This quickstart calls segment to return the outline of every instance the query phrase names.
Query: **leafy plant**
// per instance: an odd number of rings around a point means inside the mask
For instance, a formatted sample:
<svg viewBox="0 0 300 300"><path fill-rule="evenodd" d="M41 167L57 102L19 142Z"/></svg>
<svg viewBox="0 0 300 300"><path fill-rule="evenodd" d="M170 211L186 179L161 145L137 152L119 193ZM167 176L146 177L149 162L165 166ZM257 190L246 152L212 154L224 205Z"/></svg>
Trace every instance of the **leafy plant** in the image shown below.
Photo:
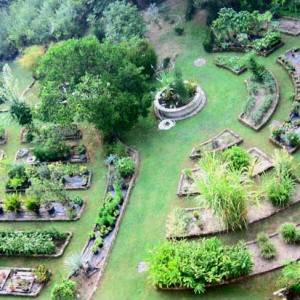
<svg viewBox="0 0 300 300"><path fill-rule="evenodd" d="M3 202L4 208L6 211L11 212L18 212L21 208L21 202L20 198L18 194L11 194L6 196Z"/></svg>
<svg viewBox="0 0 300 300"><path fill-rule="evenodd" d="M76 298L76 284L74 281L66 279L63 279L61 283L59 283L55 284L51 293L51 299L54 300L75 300Z"/></svg>
<svg viewBox="0 0 300 300"><path fill-rule="evenodd" d="M40 208L41 202L40 204L40 199L39 199L32 197L26 197L23 201L25 206L27 210L37 213L38 213Z"/></svg>
<svg viewBox="0 0 300 300"><path fill-rule="evenodd" d="M118 173L124 178L125 178L132 175L134 172L135 168L135 164L132 158L130 157L123 157L125 158L118 159L116 163L116 168Z"/></svg>
<svg viewBox="0 0 300 300"><path fill-rule="evenodd" d="M36 281L39 283L45 283L49 281L51 276L51 273L49 269L44 265L40 264L40 266L39 264L35 270Z"/></svg>
<svg viewBox="0 0 300 300"><path fill-rule="evenodd" d="M285 243L290 244L298 243L300 240L300 230L296 228L295 224L290 223L286 223L281 226L280 231L282 237Z"/></svg>
<svg viewBox="0 0 300 300"><path fill-rule="evenodd" d="M275 246L271 243L270 239L266 233L261 232L261 233L258 234L256 239L259 247L260 249L260 253L263 258L267 260L269 260L273 259L276 255L276 250Z"/></svg>
<svg viewBox="0 0 300 300"><path fill-rule="evenodd" d="M286 265L283 269L280 277L279 280L280 285L285 287L290 290L298 294L300 291L300 263L298 262L294 262Z"/></svg>
<svg viewBox="0 0 300 300"><path fill-rule="evenodd" d="M242 148L237 146L235 146L226 150L223 154L225 159L228 163L230 168L234 170L241 171L245 170L249 167L250 161L250 156L248 152Z"/></svg>

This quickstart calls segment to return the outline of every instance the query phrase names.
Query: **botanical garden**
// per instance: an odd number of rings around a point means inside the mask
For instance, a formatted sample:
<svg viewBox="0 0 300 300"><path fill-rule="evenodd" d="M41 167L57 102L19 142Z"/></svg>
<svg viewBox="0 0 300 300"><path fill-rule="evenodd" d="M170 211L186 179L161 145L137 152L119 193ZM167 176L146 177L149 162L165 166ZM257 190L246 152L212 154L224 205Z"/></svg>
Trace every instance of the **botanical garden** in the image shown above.
<svg viewBox="0 0 300 300"><path fill-rule="evenodd" d="M0 163L0 298L15 299L35 297L42 300L102 299L106 300L133 299L217 299L228 300L251 299L300 299L300 2L295 0L271 1L237 0L87 0L1 0L0 6Z"/></svg>

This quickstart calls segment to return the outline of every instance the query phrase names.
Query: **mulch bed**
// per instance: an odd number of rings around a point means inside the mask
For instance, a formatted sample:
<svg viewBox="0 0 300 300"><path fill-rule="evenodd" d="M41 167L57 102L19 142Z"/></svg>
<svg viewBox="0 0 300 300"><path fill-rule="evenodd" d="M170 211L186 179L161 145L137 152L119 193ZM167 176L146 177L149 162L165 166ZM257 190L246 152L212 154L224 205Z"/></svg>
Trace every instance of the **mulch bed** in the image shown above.
<svg viewBox="0 0 300 300"><path fill-rule="evenodd" d="M185 208L186 212L197 210L200 215L201 227L190 224L189 225L186 233L179 235L175 236L172 232L172 226L168 225L168 229L167 236L168 239L173 238L179 239L186 238L192 238L196 237L207 236L229 232L223 223L218 217L214 215L211 209L207 208ZM266 200L262 200L259 205L249 205L248 212L248 226L250 225L268 218L295 205L300 203L300 185L297 185L295 194L289 206L282 208L277 208L272 205L270 201Z"/></svg>
<svg viewBox="0 0 300 300"><path fill-rule="evenodd" d="M89 189L91 185L92 173L90 170L87 175L80 175L68 176L64 176L64 188L67 190L84 190Z"/></svg>
<svg viewBox="0 0 300 300"><path fill-rule="evenodd" d="M248 149L248 152L253 159L255 159L255 163L254 168L252 175L254 177L260 175L265 172L269 170L274 167L273 161L272 161L271 157L270 157L261 150L255 147Z"/></svg>
<svg viewBox="0 0 300 300"><path fill-rule="evenodd" d="M16 296L37 297L44 286L44 283L39 283L36 281L36 277L34 273L35 269L25 268L0 268L0 295L11 296Z"/></svg>
<svg viewBox="0 0 300 300"><path fill-rule="evenodd" d="M64 206L61 202L52 202L55 209L49 213L47 209L43 205L40 209L39 214L24 209L20 212L16 213L12 212L4 212L2 206L3 208L3 203L0 202L0 206L3 212L0 215L0 222L21 222L44 221L74 221L79 220L84 210L85 205L80 206L75 204L74 207L76 212L76 216L72 219L69 214L68 207Z"/></svg>
<svg viewBox="0 0 300 300"><path fill-rule="evenodd" d="M279 85L275 76L270 72L270 73L274 79L276 86L276 91L275 93L273 102L269 109L259 124L254 124L250 116L249 117L245 116L243 112L239 117L239 121L251 128L257 131L258 131L267 124L267 123L275 112L276 109L279 103L280 97ZM258 101L259 103L259 99L262 98L261 100L264 101L264 97L267 97L267 95L261 95L264 94L262 90L262 92L257 94L258 95L253 95L256 99L256 105ZM247 88L249 93L250 93L249 87L249 83L250 82L246 81Z"/></svg>
<svg viewBox="0 0 300 300"><path fill-rule="evenodd" d="M240 136L231 130L229 129L224 129L223 131L218 134L214 137L208 140L193 148L191 153L190 156L191 159L196 159L201 158L203 152L207 151L210 152L223 151L233 146L241 144L243 140Z"/></svg>

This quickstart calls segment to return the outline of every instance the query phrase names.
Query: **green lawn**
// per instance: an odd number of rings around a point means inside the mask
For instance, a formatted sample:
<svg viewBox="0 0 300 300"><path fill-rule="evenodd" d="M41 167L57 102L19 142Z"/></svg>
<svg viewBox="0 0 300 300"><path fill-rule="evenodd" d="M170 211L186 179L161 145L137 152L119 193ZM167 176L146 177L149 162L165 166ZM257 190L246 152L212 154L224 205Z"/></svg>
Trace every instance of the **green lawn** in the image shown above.
<svg viewBox="0 0 300 300"><path fill-rule="evenodd" d="M196 296L192 293L183 293L161 292L157 291L147 283L147 275L138 273L137 268L138 263L146 259L149 250L165 240L166 217L174 207L193 205L193 200L176 199L176 191L180 170L190 164L188 156L193 146L217 133L226 127L233 129L245 139L244 147L257 146L272 155L274 148L268 141L270 131L268 126L257 133L241 124L237 119L245 103L247 95L244 80L249 76L249 72L239 77L232 74L228 71L216 67L213 63L214 56L204 52L201 45L201 40L204 34L204 28L193 22L186 25L186 34L179 38L171 32L161 37L161 42L165 43L177 41L183 53L178 57L177 64L182 70L185 78L197 80L201 85L208 97L208 104L201 113L190 119L176 123L176 127L167 132L158 132L157 123L152 114L147 119L140 122L127 136L127 142L137 148L141 155L141 167L139 176L129 204L103 279L94 298L98 300L171 299L220 299L224 300L247 299L265 299L270 296L275 287L277 273L270 274L243 283L216 289L203 296ZM281 103L272 119L282 120L287 117L291 107L292 84L286 72L276 63L276 58L286 50L295 46L300 46L299 39L284 36L285 46L267 58L259 58L276 76L279 82L281 90ZM300 221L299 215L300 207L271 218L265 222L253 226L246 232L223 237L230 243L240 238L251 239L261 230L274 231L278 225L288 220ZM207 60L207 64L200 68L193 67L193 61L200 56ZM299 160L299 152L294 156Z"/></svg>

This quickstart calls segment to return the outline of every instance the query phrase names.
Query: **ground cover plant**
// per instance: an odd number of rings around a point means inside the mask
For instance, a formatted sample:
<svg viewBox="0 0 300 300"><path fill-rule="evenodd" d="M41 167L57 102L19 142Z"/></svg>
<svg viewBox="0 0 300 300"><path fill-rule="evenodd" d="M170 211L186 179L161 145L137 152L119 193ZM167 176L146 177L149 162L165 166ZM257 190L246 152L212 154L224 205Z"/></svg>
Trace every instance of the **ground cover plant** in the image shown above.
<svg viewBox="0 0 300 300"><path fill-rule="evenodd" d="M247 56L243 57L237 56L229 56L231 57L225 56L217 56L215 63L216 65L224 68L229 70L238 75L246 71L247 67Z"/></svg>
<svg viewBox="0 0 300 300"><path fill-rule="evenodd" d="M197 293L205 293L205 285L215 285L223 281L235 278L249 274L253 265L250 254L242 243L235 246L224 246L219 239L215 238L205 239L200 243L174 242L169 242L161 245L151 253L149 261L150 265L149 274L151 282L158 287L162 288L183 287L192 289ZM224 257L227 257L225 264Z"/></svg>

